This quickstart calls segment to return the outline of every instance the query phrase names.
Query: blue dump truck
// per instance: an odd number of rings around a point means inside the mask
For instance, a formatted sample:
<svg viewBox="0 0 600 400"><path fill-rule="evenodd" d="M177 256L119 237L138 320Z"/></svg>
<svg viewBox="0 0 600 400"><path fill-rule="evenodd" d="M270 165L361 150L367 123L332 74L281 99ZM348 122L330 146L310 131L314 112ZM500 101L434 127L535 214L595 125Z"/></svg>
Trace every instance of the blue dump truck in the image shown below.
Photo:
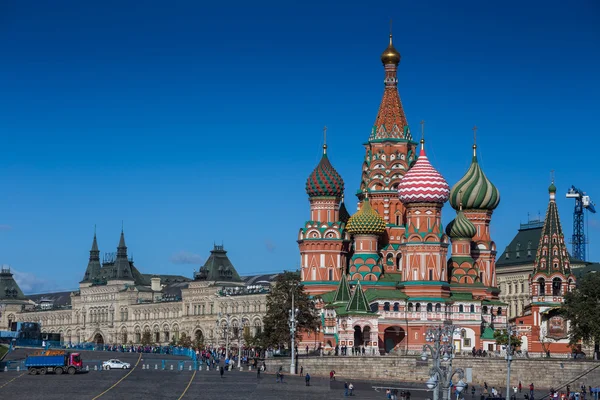
<svg viewBox="0 0 600 400"><path fill-rule="evenodd" d="M49 372L53 372L58 375L62 374L64 372L73 375L77 372L81 371L83 362L79 353L73 353L64 351L47 350L28 356L25 362L25 365L31 375L35 375L37 374L44 375Z"/></svg>

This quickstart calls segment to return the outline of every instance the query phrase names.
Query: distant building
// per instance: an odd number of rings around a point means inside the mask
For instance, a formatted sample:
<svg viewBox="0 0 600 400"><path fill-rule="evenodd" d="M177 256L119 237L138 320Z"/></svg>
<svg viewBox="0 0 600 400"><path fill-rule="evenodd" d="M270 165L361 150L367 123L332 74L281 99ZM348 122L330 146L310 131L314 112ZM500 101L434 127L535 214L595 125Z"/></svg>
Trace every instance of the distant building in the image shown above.
<svg viewBox="0 0 600 400"><path fill-rule="evenodd" d="M101 264L97 240L94 236L87 268L77 291L24 296L8 269L3 269L0 275L0 329L6 329L13 321L34 322L41 323L42 333L60 333L62 341L69 343L91 342L113 344L140 344L144 332L150 332L153 341L157 344L167 344L180 338L183 333L192 338L201 338L205 344L225 344L222 327L229 316L231 331L235 330L239 339L242 332L256 334L262 330L262 323L266 308L266 296L270 290L270 285L277 275L265 275L240 277L223 247L216 244L209 258L192 279L175 275L150 275L141 273L127 255L124 232L121 234L117 252L105 255ZM239 342L230 337L233 346Z"/></svg>

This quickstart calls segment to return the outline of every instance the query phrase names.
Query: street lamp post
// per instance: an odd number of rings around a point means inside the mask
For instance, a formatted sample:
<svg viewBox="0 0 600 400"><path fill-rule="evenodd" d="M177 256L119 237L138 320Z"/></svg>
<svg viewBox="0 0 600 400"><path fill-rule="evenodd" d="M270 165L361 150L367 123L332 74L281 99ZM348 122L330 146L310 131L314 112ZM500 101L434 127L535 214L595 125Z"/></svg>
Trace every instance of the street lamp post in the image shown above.
<svg viewBox="0 0 600 400"><path fill-rule="evenodd" d="M244 329L247 324L248 320L244 318L242 318L240 327L238 329L238 369L239 371L241 367L241 363L242 349L241 351L242 345L242 336Z"/></svg>
<svg viewBox="0 0 600 400"><path fill-rule="evenodd" d="M455 347L451 343L454 332L459 328L453 325L446 325L430 327L426 333L426 341L433 344L424 344L421 356L422 361L426 361L428 357L427 349L431 354L433 365L430 371L430 377L426 384L429 389L434 391L433 396L435 400L439 400L440 396L439 392L442 391L442 400L451 400L450 391L453 377L457 374L460 380L456 385L457 397L466 385L462 379L464 378L464 371L460 368L452 369L452 361L454 357ZM448 363L443 367L442 362Z"/></svg>
<svg viewBox="0 0 600 400"><path fill-rule="evenodd" d="M217 319L217 328L222 330L223 332L222 338L223 336L226 342L226 352L225 356L227 359L229 352L228 354L229 346L229 334L231 319L231 315L229 314L225 314L225 325L221 325L221 321ZM220 312L218 315L219 319L221 319L223 315Z"/></svg>
<svg viewBox="0 0 600 400"><path fill-rule="evenodd" d="M506 349L507 371L506 394L505 398L508 400L509 399L510 387L510 379L511 367L512 357L513 353L511 343L511 337L514 331L514 329L509 323L507 326L508 344Z"/></svg>
<svg viewBox="0 0 600 400"><path fill-rule="evenodd" d="M288 324L290 328L291 340L291 357L290 374L296 374L295 361L295 337L297 322L297 318L299 310L294 308L294 293L292 290L292 306L289 312L289 317Z"/></svg>

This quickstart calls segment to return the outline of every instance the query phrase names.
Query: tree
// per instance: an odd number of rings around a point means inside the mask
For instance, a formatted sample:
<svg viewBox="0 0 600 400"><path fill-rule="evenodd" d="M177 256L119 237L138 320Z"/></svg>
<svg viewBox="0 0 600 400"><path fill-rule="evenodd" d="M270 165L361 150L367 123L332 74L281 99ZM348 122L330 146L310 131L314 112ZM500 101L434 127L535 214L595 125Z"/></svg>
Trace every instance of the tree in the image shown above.
<svg viewBox="0 0 600 400"><path fill-rule="evenodd" d="M142 336L141 340L141 344L144 346L149 346L153 344L152 336L151 332L147 331L145 331Z"/></svg>
<svg viewBox="0 0 600 400"><path fill-rule="evenodd" d="M577 288L565 295L565 300L560 312L569 322L569 339L571 346L575 346L581 341L586 344L594 344L594 349L595 357L597 360L600 352L600 289L600 273L588 273L577 281Z"/></svg>
<svg viewBox="0 0 600 400"><path fill-rule="evenodd" d="M185 332L183 332L180 337L177 345L188 348L191 347L192 343L192 341L190 337L189 338Z"/></svg>
<svg viewBox="0 0 600 400"><path fill-rule="evenodd" d="M495 331L494 332L494 340L495 338L497 344L507 346L508 344L508 335L507 330L503 330L497 331L499 330ZM511 346L517 347L521 346L522 342L520 338L513 333L510 338Z"/></svg>
<svg viewBox="0 0 600 400"><path fill-rule="evenodd" d="M319 325L320 321L314 306L314 303L310 300L301 283L299 274L292 272L286 271L276 278L274 285L271 291L267 296L267 310L264 319L263 342L263 346L290 344L291 340L290 329L288 325L289 315L292 305L292 293L294 293L294 308L298 309L296 336L297 337L301 331L315 331Z"/></svg>

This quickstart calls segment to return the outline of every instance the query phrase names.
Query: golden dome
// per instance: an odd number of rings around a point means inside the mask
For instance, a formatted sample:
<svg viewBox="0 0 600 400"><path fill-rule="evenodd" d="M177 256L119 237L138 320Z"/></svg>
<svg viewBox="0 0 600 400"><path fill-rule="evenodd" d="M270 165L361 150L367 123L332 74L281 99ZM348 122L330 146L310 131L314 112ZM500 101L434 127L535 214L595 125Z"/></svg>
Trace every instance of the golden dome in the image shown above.
<svg viewBox="0 0 600 400"><path fill-rule="evenodd" d="M401 57L399 52L395 49L392 43L392 34L390 34L389 39L390 39L389 44L389 45L382 54L381 56L381 60L384 65L389 64L393 64L398 65Z"/></svg>

